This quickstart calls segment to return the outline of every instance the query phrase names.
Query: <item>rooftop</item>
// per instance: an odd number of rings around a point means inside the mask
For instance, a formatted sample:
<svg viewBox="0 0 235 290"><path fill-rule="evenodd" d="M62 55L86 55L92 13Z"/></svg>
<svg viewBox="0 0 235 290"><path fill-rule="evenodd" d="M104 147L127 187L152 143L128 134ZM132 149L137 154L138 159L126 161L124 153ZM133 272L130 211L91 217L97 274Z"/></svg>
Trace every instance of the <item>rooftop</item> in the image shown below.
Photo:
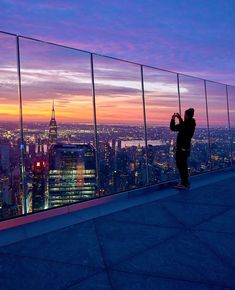
<svg viewBox="0 0 235 290"><path fill-rule="evenodd" d="M102 204L67 214L5 230L1 234L0 260L0 288L5 290L10 289L93 289L97 290L120 289L165 289L235 289L235 226L235 192L234 185L235 169L225 171L215 172L190 178L192 182L190 191L180 191L173 188L160 188L154 187L117 195L108 201Z"/></svg>

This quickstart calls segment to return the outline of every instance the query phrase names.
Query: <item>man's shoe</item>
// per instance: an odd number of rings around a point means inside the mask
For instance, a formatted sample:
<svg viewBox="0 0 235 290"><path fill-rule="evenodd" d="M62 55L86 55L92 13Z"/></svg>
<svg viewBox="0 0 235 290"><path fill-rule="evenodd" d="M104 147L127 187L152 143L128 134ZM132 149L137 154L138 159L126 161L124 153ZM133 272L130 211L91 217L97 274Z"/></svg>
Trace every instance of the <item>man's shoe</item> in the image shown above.
<svg viewBox="0 0 235 290"><path fill-rule="evenodd" d="M188 190L189 188L190 187L180 183L175 186L174 187L174 188L179 189Z"/></svg>

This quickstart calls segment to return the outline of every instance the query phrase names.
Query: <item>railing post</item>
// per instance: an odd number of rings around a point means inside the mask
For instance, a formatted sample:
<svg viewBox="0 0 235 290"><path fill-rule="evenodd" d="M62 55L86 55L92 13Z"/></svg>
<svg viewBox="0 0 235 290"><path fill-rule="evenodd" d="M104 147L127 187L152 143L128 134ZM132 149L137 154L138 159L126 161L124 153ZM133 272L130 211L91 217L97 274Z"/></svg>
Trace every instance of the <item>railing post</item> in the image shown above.
<svg viewBox="0 0 235 290"><path fill-rule="evenodd" d="M23 214L27 213L26 197L25 184L25 146L24 141L23 122L23 116L22 99L22 95L21 76L21 72L20 53L20 49L19 36L16 36L16 49L17 63L18 83L18 94L20 106L20 111L19 109L20 117L20 172L21 176L20 189L21 195L22 193L23 205L22 203Z"/></svg>
<svg viewBox="0 0 235 290"><path fill-rule="evenodd" d="M210 132L209 119L208 108L208 104L207 89L206 80L204 80L204 89L205 93L206 109L207 124L208 140L208 144L209 154L210 170L212 170L211 152L211 147Z"/></svg>
<svg viewBox="0 0 235 290"><path fill-rule="evenodd" d="M181 102L180 87L179 75L177 72L177 84L178 94L179 108L179 113L181 116Z"/></svg>
<svg viewBox="0 0 235 290"><path fill-rule="evenodd" d="M148 150L147 133L146 115L145 98L144 82L143 69L143 65L140 66L141 70L141 78L142 96L143 108L144 126L145 139L146 157L146 171L147 185L150 185L149 173L149 169Z"/></svg>
<svg viewBox="0 0 235 290"><path fill-rule="evenodd" d="M226 93L227 105L227 109L228 125L229 133L230 149L230 164L232 167L232 153L233 155L232 150L232 134L231 130L230 115L229 101L228 86L227 84L226 86Z"/></svg>
<svg viewBox="0 0 235 290"><path fill-rule="evenodd" d="M99 188L100 190L100 186L99 169L99 142L97 129L97 125L96 108L96 98L95 87L94 68L94 64L93 55L94 54L90 53L91 75L92 87L93 105L94 126L95 135L94 133L95 139L95 147L96 167L96 177L97 189L100 196Z"/></svg>

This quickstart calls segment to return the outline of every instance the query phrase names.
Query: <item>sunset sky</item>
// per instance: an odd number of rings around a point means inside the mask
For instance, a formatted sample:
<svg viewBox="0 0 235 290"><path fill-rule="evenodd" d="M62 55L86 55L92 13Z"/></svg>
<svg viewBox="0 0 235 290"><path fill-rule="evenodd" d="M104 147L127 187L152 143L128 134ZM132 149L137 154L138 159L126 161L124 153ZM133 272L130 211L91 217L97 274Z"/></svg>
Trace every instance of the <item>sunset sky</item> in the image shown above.
<svg viewBox="0 0 235 290"><path fill-rule="evenodd" d="M216 1L187 1L151 0L107 1L103 0L77 1L34 1L0 0L0 30L70 46L104 55L116 57L139 63L220 82L235 85L234 69L235 65L235 4L234 0ZM50 116L51 105L54 97L56 106L56 115L59 121L93 122L93 114L89 54L23 39L20 42L24 121L47 121ZM96 89L97 123L142 123L143 118L140 70L138 66L97 56L94 59ZM144 68L145 89L147 121L152 124L161 124L168 123L170 115L178 109L176 74ZM0 120L18 120L18 105L15 42L15 38L0 33ZM189 106L194 106L197 113L196 117L202 126L206 123L203 81L181 76L182 111ZM208 82L208 106L211 112L209 116L212 124L227 123L225 86ZM235 90L230 86L231 119L235 121Z"/></svg>

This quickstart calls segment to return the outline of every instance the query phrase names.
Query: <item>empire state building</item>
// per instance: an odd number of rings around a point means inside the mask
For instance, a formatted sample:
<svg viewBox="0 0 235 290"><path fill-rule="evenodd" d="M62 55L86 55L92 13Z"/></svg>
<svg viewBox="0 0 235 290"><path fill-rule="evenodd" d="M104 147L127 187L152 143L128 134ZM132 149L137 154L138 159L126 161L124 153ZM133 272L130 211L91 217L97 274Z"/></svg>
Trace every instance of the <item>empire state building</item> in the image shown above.
<svg viewBox="0 0 235 290"><path fill-rule="evenodd" d="M54 99L53 101L52 110L51 121L50 119L49 130L49 143L52 144L56 144L57 142L57 124L55 118Z"/></svg>

